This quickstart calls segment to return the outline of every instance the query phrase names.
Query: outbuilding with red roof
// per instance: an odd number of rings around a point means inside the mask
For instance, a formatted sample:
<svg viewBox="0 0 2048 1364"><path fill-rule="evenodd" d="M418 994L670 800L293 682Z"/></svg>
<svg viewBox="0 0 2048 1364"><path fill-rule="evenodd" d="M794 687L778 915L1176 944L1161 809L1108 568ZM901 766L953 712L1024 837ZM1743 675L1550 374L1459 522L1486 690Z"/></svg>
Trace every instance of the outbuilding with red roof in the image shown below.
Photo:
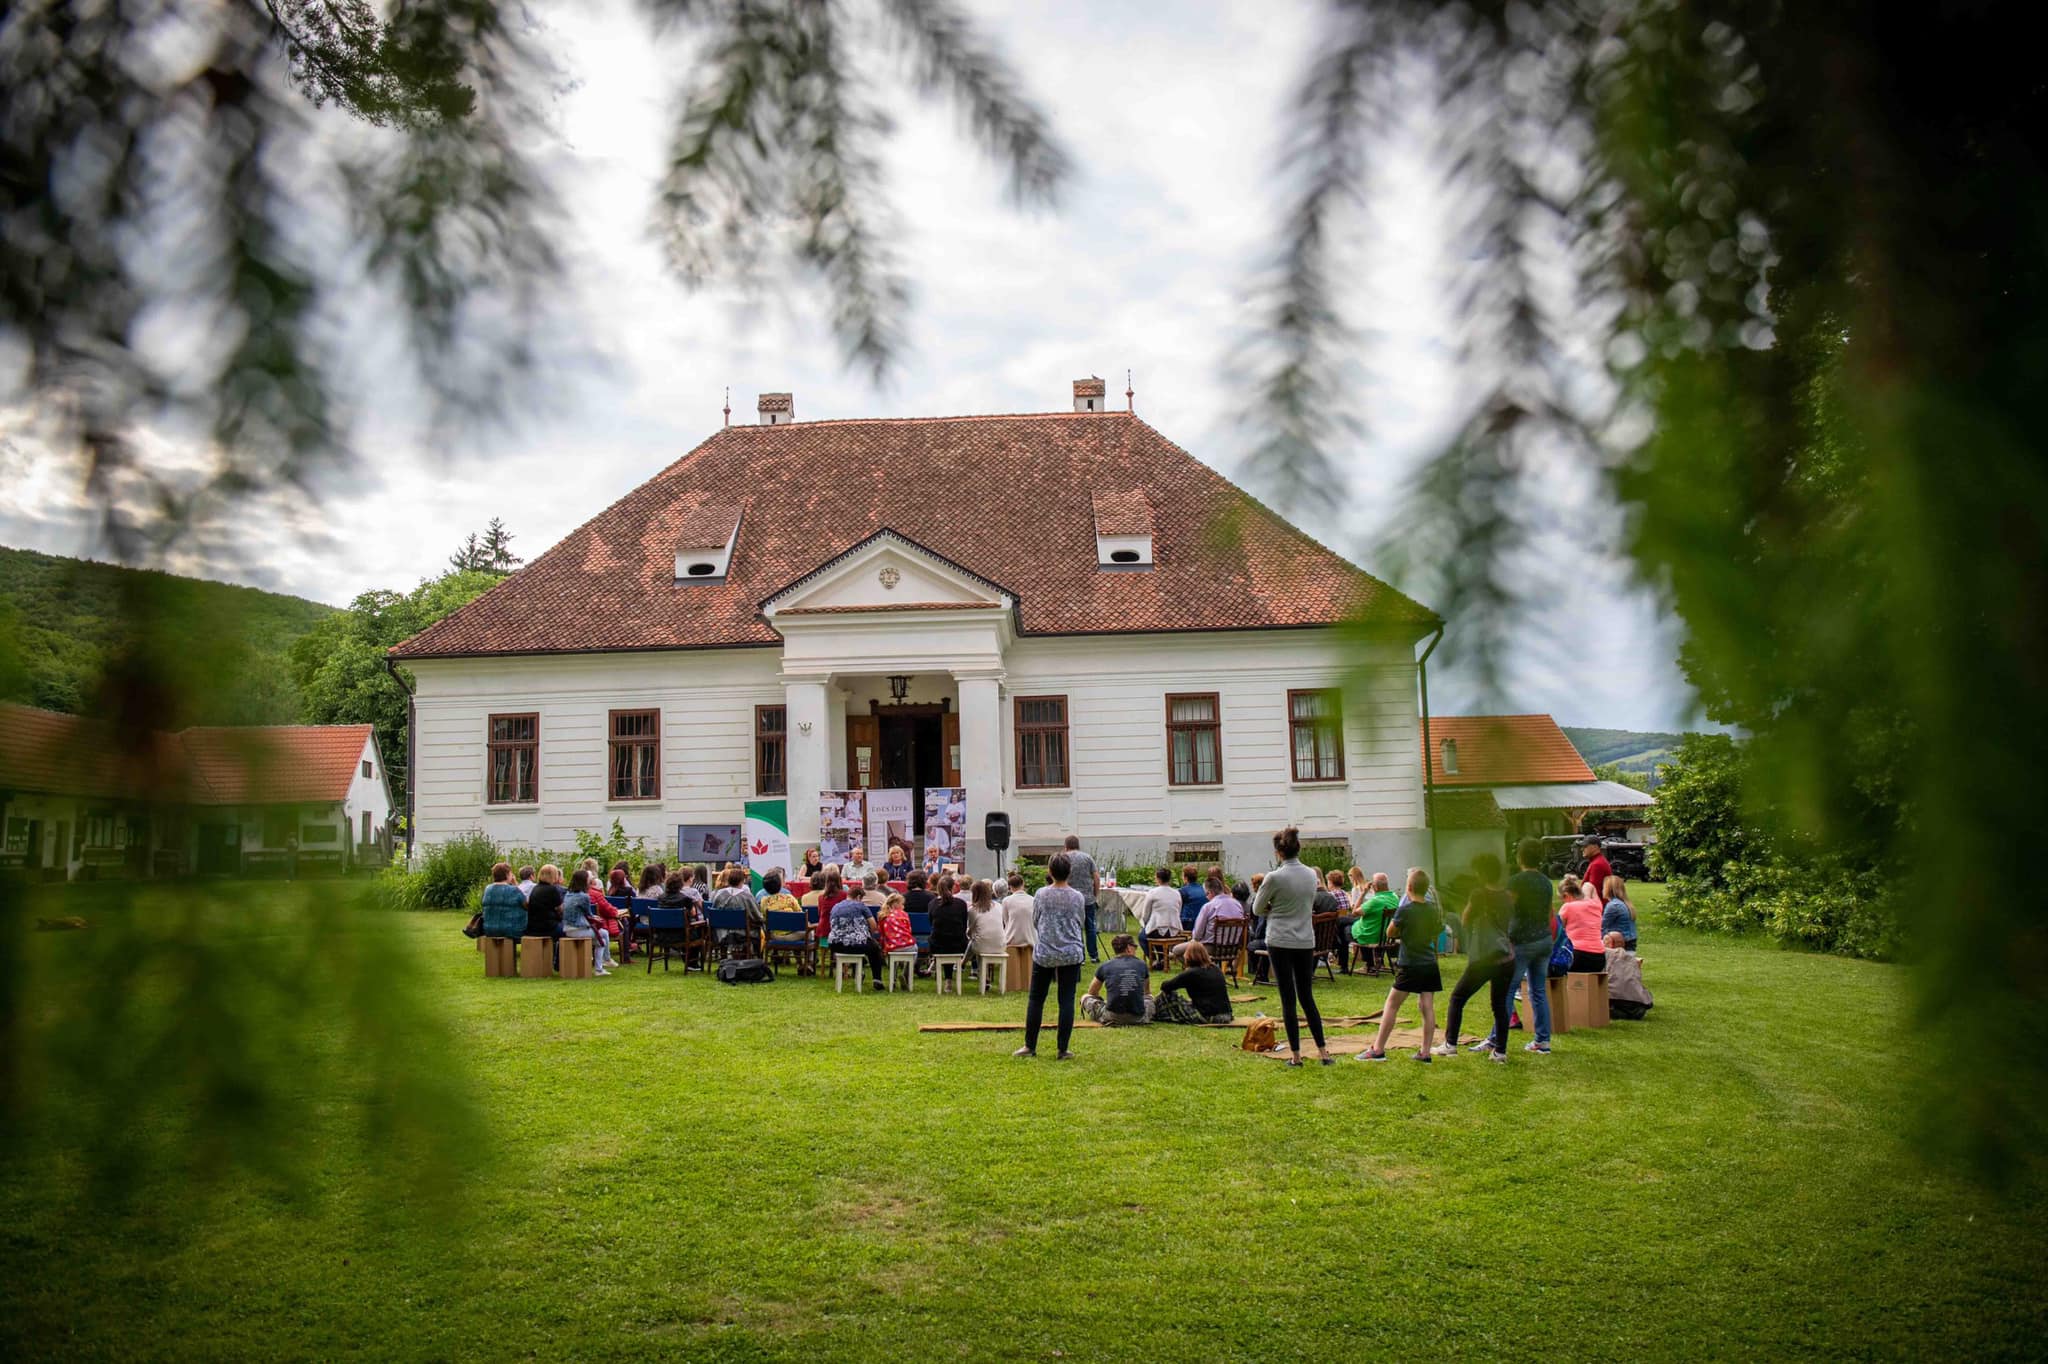
<svg viewBox="0 0 2048 1364"><path fill-rule="evenodd" d="M88 718L0 702L0 863L48 880L195 873L336 870L389 857L393 802L373 729L370 725L237 727L198 727L126 737Z"/></svg>

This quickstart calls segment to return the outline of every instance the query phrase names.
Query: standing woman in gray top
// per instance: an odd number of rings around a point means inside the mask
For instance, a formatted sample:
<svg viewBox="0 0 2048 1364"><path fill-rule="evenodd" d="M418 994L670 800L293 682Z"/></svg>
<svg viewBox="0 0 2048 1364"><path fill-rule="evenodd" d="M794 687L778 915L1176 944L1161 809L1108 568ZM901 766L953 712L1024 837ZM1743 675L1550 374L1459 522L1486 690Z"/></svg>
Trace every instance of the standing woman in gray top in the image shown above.
<svg viewBox="0 0 2048 1364"><path fill-rule="evenodd" d="M1066 853L1053 855L1048 868L1051 882L1034 896L1034 914L1037 937L1025 1023L1025 1044L1013 1054L1019 1057L1035 1056L1047 993L1056 981L1059 987L1058 1060L1072 1059L1069 1044L1074 1021L1076 992L1084 953L1082 939L1084 900L1068 883L1073 868Z"/></svg>
<svg viewBox="0 0 2048 1364"><path fill-rule="evenodd" d="M1289 827L1274 835L1273 846L1280 861L1277 868L1266 875L1254 900L1253 914L1266 916L1266 947L1280 991L1291 1066L1301 1066L1297 1004L1307 1020L1323 1065L1335 1064L1327 1049L1320 1015L1313 997L1315 946L1313 923L1314 901L1321 884L1316 872L1299 861L1300 839L1297 828Z"/></svg>

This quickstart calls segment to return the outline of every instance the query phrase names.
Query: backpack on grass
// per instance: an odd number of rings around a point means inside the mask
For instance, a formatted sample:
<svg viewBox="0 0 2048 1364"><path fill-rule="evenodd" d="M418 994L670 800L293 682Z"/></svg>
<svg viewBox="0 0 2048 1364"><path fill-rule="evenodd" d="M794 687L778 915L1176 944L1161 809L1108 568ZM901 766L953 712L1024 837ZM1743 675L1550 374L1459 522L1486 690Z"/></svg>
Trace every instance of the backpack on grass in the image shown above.
<svg viewBox="0 0 2048 1364"><path fill-rule="evenodd" d="M766 983L773 980L773 974L767 963L760 959L727 959L719 964L717 972L718 979L725 984L741 984Z"/></svg>

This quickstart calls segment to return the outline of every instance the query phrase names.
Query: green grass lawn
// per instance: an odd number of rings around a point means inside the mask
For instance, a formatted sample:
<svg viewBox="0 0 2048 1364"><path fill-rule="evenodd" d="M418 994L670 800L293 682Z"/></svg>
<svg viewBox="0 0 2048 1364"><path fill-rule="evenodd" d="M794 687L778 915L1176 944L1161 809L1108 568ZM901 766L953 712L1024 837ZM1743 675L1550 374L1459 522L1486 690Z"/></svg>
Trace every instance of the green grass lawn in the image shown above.
<svg viewBox="0 0 2048 1364"><path fill-rule="evenodd" d="M1658 1005L1649 1021L1562 1036L1550 1058L1289 1068L1237 1052L1235 1032L1164 1029L1077 1032L1075 1063L1011 1060L1015 1034L918 1035L920 1020L1021 1018L1023 998L841 997L818 979L739 989L660 969L586 982L489 981L452 915L350 914L323 953L385 942L419 974L435 1007L407 1043L460 1056L486 1133L466 1146L467 1171L433 1174L434 1199L398 1205L364 1148L360 1104L383 1113L343 1047L305 1055L292 1093L315 1172L296 1194L238 1173L233 1153L201 1153L199 1178L153 1165L145 1129L176 1122L137 1072L132 1095L81 1095L29 1064L24 1082L56 1090L29 1130L13 1135L0 1193L7 1285L0 1354L9 1357L931 1359L1273 1360L1350 1358L2039 1357L2048 1230L2041 1189L1983 1193L1920 1160L1900 968L1702 938L1659 926L1647 905L1643 950ZM31 909L91 917L87 934L31 933L18 940L31 1057L104 1010L139 1019L174 987L149 972L109 980L109 946L127 931L191 934L194 923L133 928L147 911L76 891L48 894ZM245 939L250 962L297 964L293 921L260 890L230 887L198 926ZM64 1125L92 1120L143 1141L122 1212L81 1184ZM1385 984L1349 978L1319 989L1331 1013L1376 1009ZM304 1006L323 1019L332 1004L309 988ZM232 1013L202 1026L262 1028Z"/></svg>

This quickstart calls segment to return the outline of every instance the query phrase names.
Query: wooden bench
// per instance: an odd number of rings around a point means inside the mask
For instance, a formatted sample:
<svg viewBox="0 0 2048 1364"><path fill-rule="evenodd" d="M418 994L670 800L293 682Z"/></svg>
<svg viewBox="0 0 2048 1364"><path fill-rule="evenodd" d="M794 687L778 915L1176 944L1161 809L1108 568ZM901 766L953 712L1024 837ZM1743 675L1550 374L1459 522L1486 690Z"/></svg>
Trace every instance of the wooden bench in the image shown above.
<svg viewBox="0 0 2048 1364"><path fill-rule="evenodd" d="M518 971L520 977L530 979L546 979L554 975L553 949L554 939L547 936L525 936L519 940Z"/></svg>

